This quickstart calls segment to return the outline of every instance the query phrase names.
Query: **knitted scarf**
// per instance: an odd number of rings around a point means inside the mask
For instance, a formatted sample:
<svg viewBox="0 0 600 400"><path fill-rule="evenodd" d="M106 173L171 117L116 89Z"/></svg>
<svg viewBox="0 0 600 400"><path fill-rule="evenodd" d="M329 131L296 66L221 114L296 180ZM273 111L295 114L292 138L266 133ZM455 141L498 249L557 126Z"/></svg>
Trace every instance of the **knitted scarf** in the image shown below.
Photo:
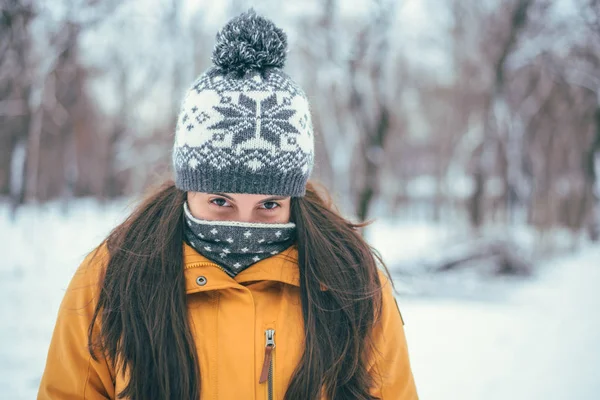
<svg viewBox="0 0 600 400"><path fill-rule="evenodd" d="M187 242L198 252L219 265L232 277L258 261L279 253L291 246L295 239L296 227L294 223L253 223L234 221L208 220L198 219L192 215L186 202L184 202L185 228L184 236Z"/></svg>

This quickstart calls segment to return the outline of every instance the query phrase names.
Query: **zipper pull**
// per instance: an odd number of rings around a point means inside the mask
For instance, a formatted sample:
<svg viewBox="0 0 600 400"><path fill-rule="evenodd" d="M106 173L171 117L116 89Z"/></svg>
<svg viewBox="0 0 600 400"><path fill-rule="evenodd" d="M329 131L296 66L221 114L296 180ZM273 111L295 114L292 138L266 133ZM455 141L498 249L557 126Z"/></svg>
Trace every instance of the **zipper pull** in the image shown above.
<svg viewBox="0 0 600 400"><path fill-rule="evenodd" d="M270 367L272 359L272 352L275 347L274 337L275 331L274 329L267 329L265 332L266 339L265 354L264 361L259 381L259 383L263 383L267 381Z"/></svg>

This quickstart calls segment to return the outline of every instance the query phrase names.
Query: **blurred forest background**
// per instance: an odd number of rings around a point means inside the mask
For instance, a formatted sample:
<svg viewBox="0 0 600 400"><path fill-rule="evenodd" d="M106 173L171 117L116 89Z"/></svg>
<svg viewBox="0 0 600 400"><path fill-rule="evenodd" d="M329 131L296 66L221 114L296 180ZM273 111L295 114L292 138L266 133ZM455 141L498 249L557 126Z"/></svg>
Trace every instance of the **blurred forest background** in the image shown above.
<svg viewBox="0 0 600 400"><path fill-rule="evenodd" d="M289 51L285 69L306 91L311 103L317 143L314 177L328 188L341 211L351 220L375 220L364 235L381 253L394 276L418 389L423 399L487 400L596 400L600 391L600 312L600 55L600 0L238 0L0 0L0 305L0 399L35 399L59 305L72 276L83 257L131 212L131 201L137 201L152 187L171 177L171 156L176 118L184 91L210 64L216 34L226 21L252 6L288 33Z"/></svg>
<svg viewBox="0 0 600 400"><path fill-rule="evenodd" d="M74 198L89 196L103 200L136 195L169 175L175 121L183 91L209 64L216 33L226 20L252 6L285 29L290 42L286 71L304 87L311 101L317 140L317 167L313 176L330 188L343 211L361 220L375 216L409 214L416 218L446 222L476 235L487 226L499 227L524 226L536 232L536 249L542 252L554 248L556 231L572 245L599 238L600 98L600 0L388 0L279 2L274 0L218 2L167 0L130 1L126 0L0 0L0 194L10 202L13 213L23 204L59 200L66 211Z"/></svg>

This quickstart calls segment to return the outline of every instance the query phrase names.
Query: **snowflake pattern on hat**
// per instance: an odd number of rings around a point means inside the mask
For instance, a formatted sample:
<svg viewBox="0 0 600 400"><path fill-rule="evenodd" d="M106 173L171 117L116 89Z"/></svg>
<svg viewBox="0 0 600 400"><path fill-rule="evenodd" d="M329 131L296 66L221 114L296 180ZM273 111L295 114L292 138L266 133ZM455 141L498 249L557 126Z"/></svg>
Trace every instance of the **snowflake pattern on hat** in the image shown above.
<svg viewBox="0 0 600 400"><path fill-rule="evenodd" d="M219 32L213 55L213 65L197 78L189 88L182 101L175 130L175 139L172 155L176 185L179 189L190 191L271 194L294 196L302 196L314 163L314 140L309 101L302 88L283 71L287 46L286 35L270 21L251 10L233 19Z"/></svg>
<svg viewBox="0 0 600 400"><path fill-rule="evenodd" d="M184 100L176 129L175 154L175 165L181 169L190 168L195 171L207 167L212 169L223 170L241 168L254 173L281 175L298 173L307 176L312 168L313 158L313 131L308 102L299 89L286 80L275 80L275 83L286 82L283 87L274 87L272 81L262 79L260 84L252 78L254 85L246 87L247 91L235 91L239 83L232 85L230 81L206 74L193 87ZM279 73L273 72L269 76L275 76Z"/></svg>

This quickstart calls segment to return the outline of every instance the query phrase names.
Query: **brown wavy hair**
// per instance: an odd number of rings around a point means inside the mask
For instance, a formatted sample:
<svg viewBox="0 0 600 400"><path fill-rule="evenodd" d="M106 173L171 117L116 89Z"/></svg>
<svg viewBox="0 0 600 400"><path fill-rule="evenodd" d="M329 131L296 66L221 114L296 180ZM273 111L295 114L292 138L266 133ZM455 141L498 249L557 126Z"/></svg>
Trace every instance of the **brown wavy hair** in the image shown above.
<svg viewBox="0 0 600 400"><path fill-rule="evenodd" d="M97 351L109 360L113 368L129 373L129 382L117 396L136 400L159 399L200 399L200 373L197 352L187 315L186 294L183 270L183 242L184 222L183 207L187 194L169 180L148 196L123 223L113 229L106 239L109 256L100 284L99 297L88 332L89 353L97 361ZM382 295L377 263L390 275L380 256L362 237L359 230L369 223L356 224L344 219L334 207L325 188L320 195L315 184L308 182L305 197L291 197L291 221L297 225L297 243L302 311L305 329L305 350L288 386L285 399L318 399L322 393L329 399L377 399L368 393L375 381L368 368L370 358L375 350L371 329L381 314Z"/></svg>

